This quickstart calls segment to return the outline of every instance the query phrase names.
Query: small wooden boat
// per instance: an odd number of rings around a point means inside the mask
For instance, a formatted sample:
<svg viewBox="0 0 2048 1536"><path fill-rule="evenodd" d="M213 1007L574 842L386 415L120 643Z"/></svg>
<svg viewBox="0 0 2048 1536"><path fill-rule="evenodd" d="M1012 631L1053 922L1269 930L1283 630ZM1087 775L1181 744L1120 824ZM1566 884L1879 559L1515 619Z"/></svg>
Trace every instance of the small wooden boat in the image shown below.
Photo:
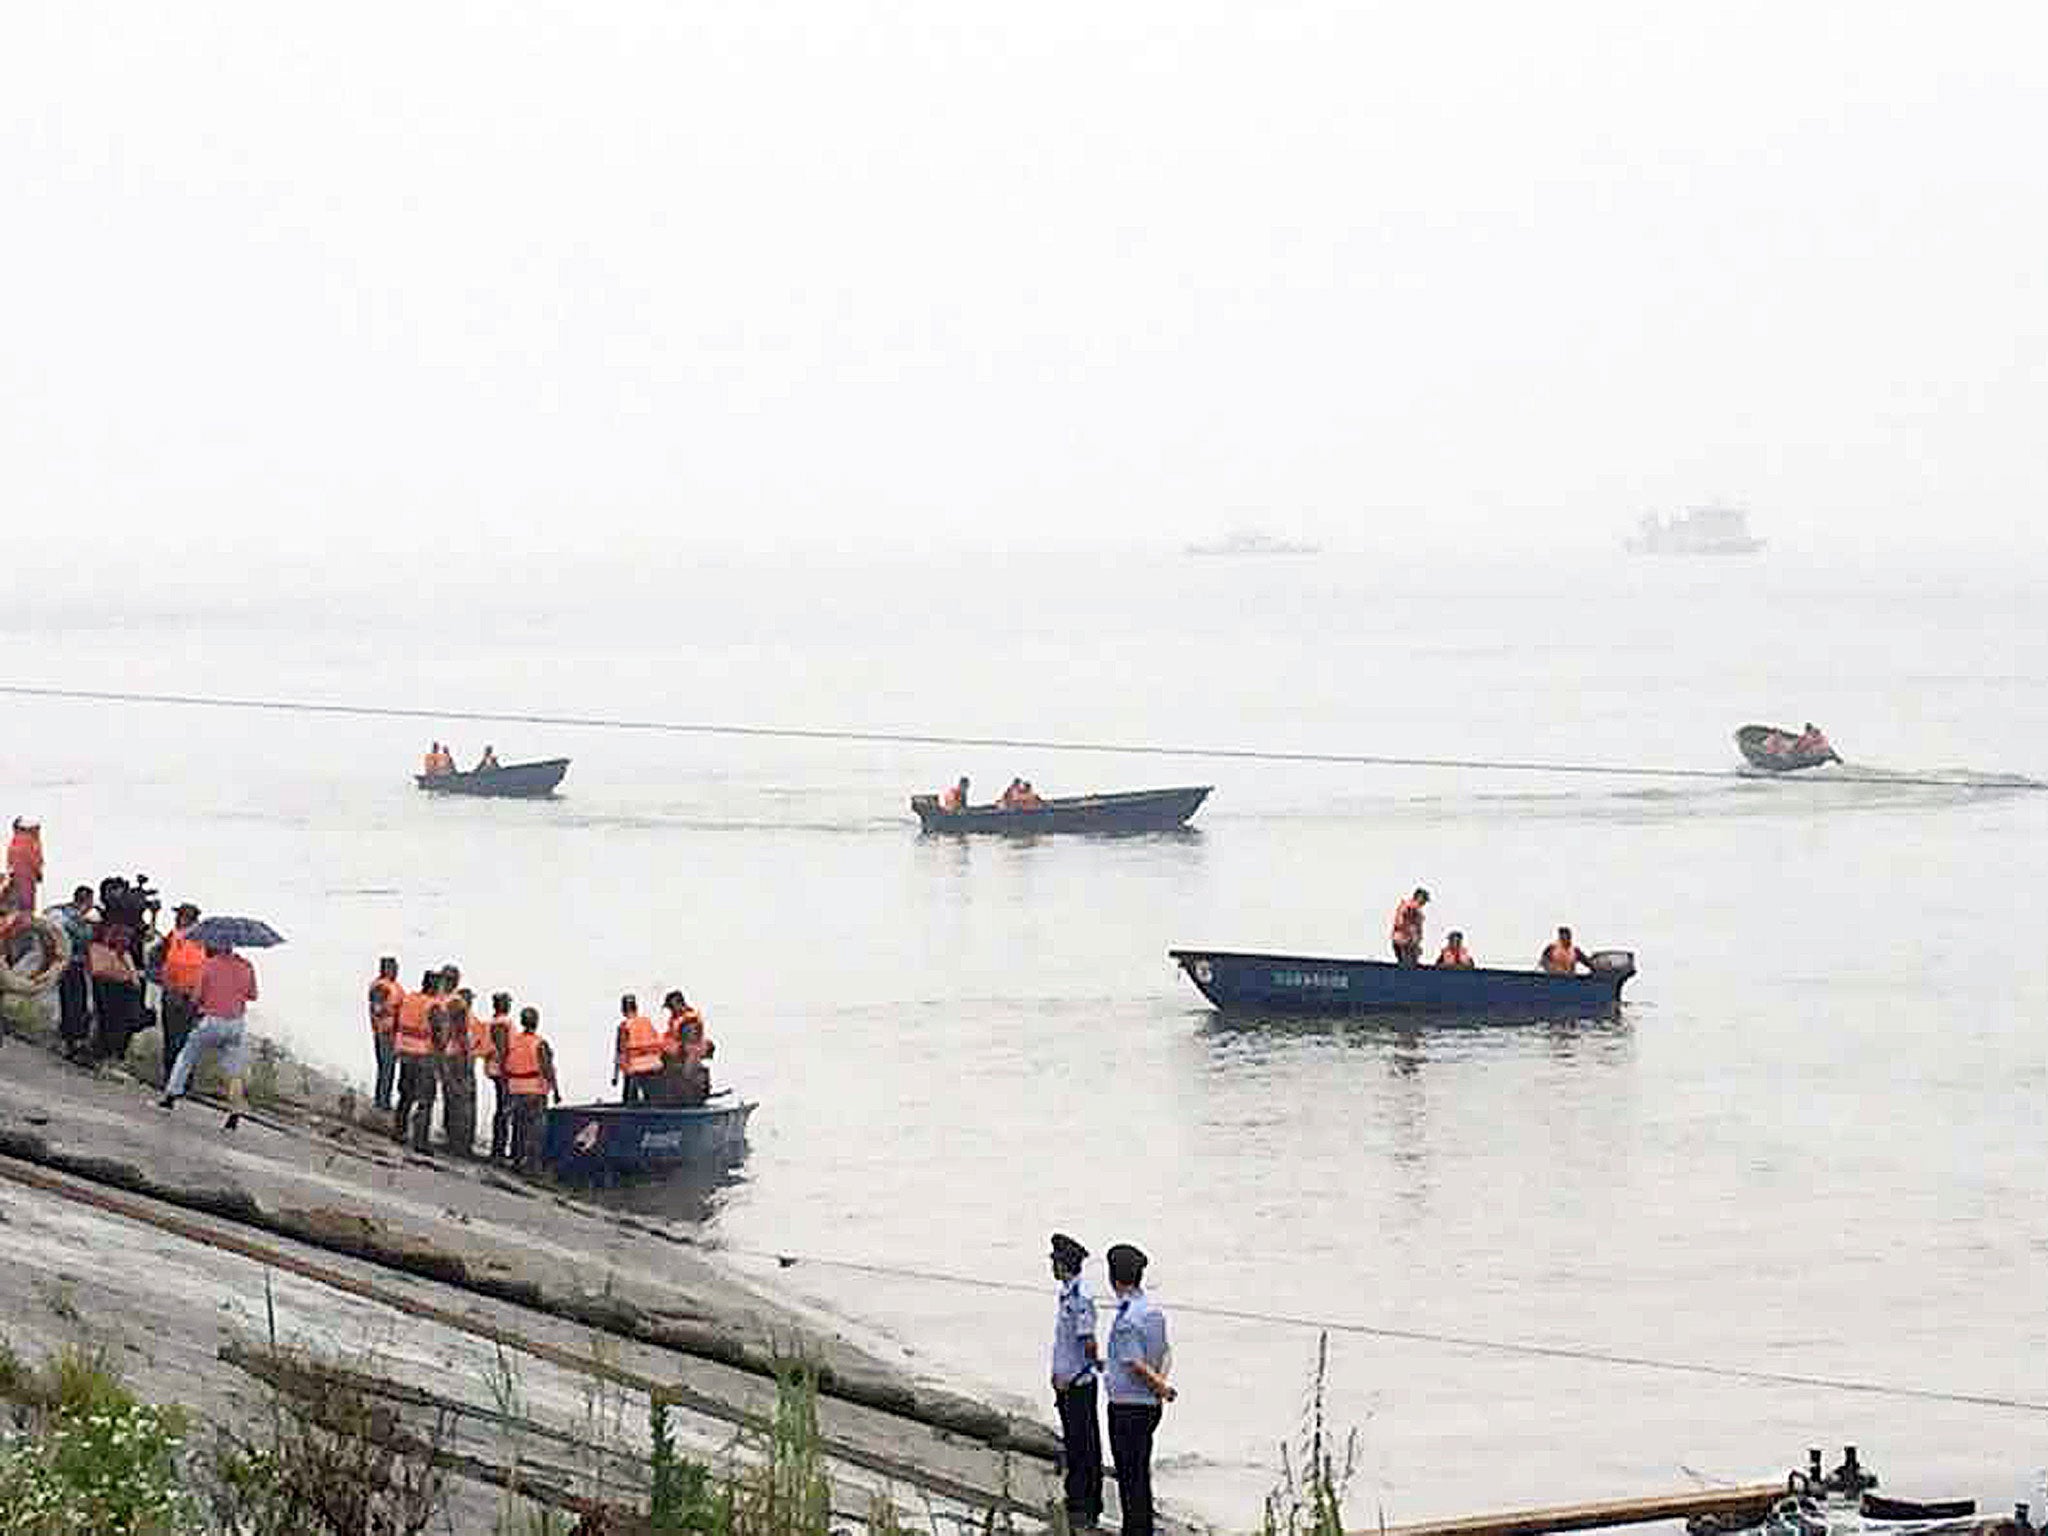
<svg viewBox="0 0 2048 1536"><path fill-rule="evenodd" d="M1799 745L1802 732L1752 724L1739 728L1735 737L1739 750L1751 766L1770 772L1788 772L1842 761L1824 739L1818 748L1803 748Z"/></svg>
<svg viewBox="0 0 2048 1536"><path fill-rule="evenodd" d="M566 774L570 759L562 758L503 765L495 767L436 775L415 775L418 787L431 793L492 797L535 798L551 795Z"/></svg>
<svg viewBox="0 0 2048 1536"><path fill-rule="evenodd" d="M925 832L1033 835L1044 833L1133 833L1171 830L1182 826L1198 810L1214 786L1195 786L1053 799L1031 808L1007 808L996 805L970 806L958 812L943 810L936 795L914 795L910 803Z"/></svg>
<svg viewBox="0 0 2048 1536"><path fill-rule="evenodd" d="M1173 948L1169 953L1200 991L1219 1011L1275 1014L1435 1013L1514 1021L1608 1017L1618 1010L1623 985L1636 971L1630 951L1604 950L1590 956L1595 968L1591 974L1562 975L1532 970L1438 968L1430 965L1402 966L1391 962Z"/></svg>
<svg viewBox="0 0 2048 1536"><path fill-rule="evenodd" d="M714 1171L730 1166L744 1156L747 1121L757 1105L721 1090L706 1103L691 1107L603 1104L551 1107L547 1113L541 1159L559 1176L569 1180L662 1174L684 1168Z"/></svg>

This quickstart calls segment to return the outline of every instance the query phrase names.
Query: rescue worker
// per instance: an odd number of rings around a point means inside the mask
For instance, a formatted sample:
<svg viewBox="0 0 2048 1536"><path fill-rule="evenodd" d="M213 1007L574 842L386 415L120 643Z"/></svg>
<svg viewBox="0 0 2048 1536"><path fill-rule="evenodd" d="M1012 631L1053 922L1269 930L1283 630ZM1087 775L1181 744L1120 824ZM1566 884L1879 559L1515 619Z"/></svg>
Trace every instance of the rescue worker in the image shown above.
<svg viewBox="0 0 2048 1536"><path fill-rule="evenodd" d="M1423 910L1431 897L1425 888L1417 887L1410 897L1398 903L1391 927L1391 943L1396 961L1403 965L1419 965L1424 925Z"/></svg>
<svg viewBox="0 0 2048 1536"><path fill-rule="evenodd" d="M1447 937L1447 941L1435 961L1436 967L1466 969L1475 968L1475 961L1465 946L1462 931L1452 930Z"/></svg>
<svg viewBox="0 0 2048 1536"><path fill-rule="evenodd" d="M692 1062L702 1059L705 1033L703 1020L699 1012L689 1005L683 991L673 989L665 995L663 1002L668 1014L660 1039L660 1048L664 1058Z"/></svg>
<svg viewBox="0 0 2048 1536"><path fill-rule="evenodd" d="M206 960L205 946L189 937L189 930L201 915L198 906L183 902L174 909L174 924L171 932L158 942L152 957L160 988L160 1013L163 1068L166 1081L199 1016L198 991Z"/></svg>
<svg viewBox="0 0 2048 1536"><path fill-rule="evenodd" d="M443 1098L443 1126L445 1149L452 1155L466 1158L474 1156L476 1113L476 1082L472 1054L473 1043L472 1020L468 1000L458 994L443 1004L444 1019L439 1048L440 1079Z"/></svg>
<svg viewBox="0 0 2048 1536"><path fill-rule="evenodd" d="M521 1009L519 1031L509 1038L504 1057L504 1076L511 1109L511 1159L521 1171L530 1174L538 1170L548 1102L561 1102L551 1049L538 1032L540 1013L534 1006Z"/></svg>
<svg viewBox="0 0 2048 1536"><path fill-rule="evenodd" d="M1037 793L1030 781L1022 781L1018 797L1015 803L1015 809L1032 810L1042 808L1045 802Z"/></svg>
<svg viewBox="0 0 2048 1536"><path fill-rule="evenodd" d="M492 1087L492 1112L490 1158L495 1162L506 1156L509 1127L509 1106L502 1069L505 1048L515 1024L511 1017L511 994L500 992L492 995L492 1017L489 1021L473 1018L472 1029L473 1051Z"/></svg>
<svg viewBox="0 0 2048 1536"><path fill-rule="evenodd" d="M969 778L963 774L954 786L946 790L940 797L940 809L950 813L959 813L967 808L969 792Z"/></svg>
<svg viewBox="0 0 2048 1536"><path fill-rule="evenodd" d="M499 768L501 765L495 754L494 749L491 745L487 744L474 770L479 772Z"/></svg>
<svg viewBox="0 0 2048 1536"><path fill-rule="evenodd" d="M392 1134L394 1141L405 1142L409 1136L416 1151L428 1151L427 1135L431 1120L438 1076L437 1035L445 1020L440 1011L442 980L441 972L429 970L423 974L420 990L407 995L400 1004L395 1030L395 1048L398 1059L397 1091Z"/></svg>
<svg viewBox="0 0 2048 1536"><path fill-rule="evenodd" d="M374 1104L378 1111L389 1111L397 1062L395 1039L399 1010L407 995L398 977L397 957L380 957L378 975L368 988L368 1011L375 1062Z"/></svg>
<svg viewBox="0 0 2048 1536"><path fill-rule="evenodd" d="M6 855L6 879L0 886L6 910L26 914L35 912L38 887L44 877L45 861L39 822L32 819L15 817Z"/></svg>
<svg viewBox="0 0 2048 1536"><path fill-rule="evenodd" d="M661 1036L651 1021L639 1012L636 995L628 994L620 999L621 1022L617 1028L613 1085L617 1087L624 1078L622 1105L650 1102L653 1078L661 1071L663 1063Z"/></svg>
<svg viewBox="0 0 2048 1536"><path fill-rule="evenodd" d="M1556 931L1556 939L1543 950L1539 962L1541 970L1552 974L1573 975L1580 965L1592 970L1592 962L1585 952L1576 946L1571 928L1561 925Z"/></svg>

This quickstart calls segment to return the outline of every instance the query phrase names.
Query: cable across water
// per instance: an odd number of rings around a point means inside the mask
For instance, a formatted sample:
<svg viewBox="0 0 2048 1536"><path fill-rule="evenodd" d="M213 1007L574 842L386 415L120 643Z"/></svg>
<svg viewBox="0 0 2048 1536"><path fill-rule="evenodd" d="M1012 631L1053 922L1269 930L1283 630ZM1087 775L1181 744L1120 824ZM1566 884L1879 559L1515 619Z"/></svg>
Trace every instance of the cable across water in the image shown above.
<svg viewBox="0 0 2048 1536"><path fill-rule="evenodd" d="M2020 776L1982 777L1847 772L1815 777L1761 774L1737 770L1361 752L1120 742L833 727L810 727L564 714L548 712L451 709L0 683L0 695L26 698L485 724L515 724L730 738L1178 758L1196 760L1407 768L1756 783L1857 784L1975 790L2048 789L2048 782Z"/></svg>
<svg viewBox="0 0 2048 1536"><path fill-rule="evenodd" d="M1962 1405L2048 1415L2048 1401L1735 1366L1725 1366L1574 1346L1536 1344L1430 1330L1194 1303L1175 1299L1171 1310L1188 1315L1455 1348L1478 1352L1686 1374L1772 1386L1791 1386L1872 1396ZM922 1281L1043 1298L1044 1287L883 1263L725 1246L716 1251L732 1256L774 1261L782 1269L801 1263L893 1278Z"/></svg>

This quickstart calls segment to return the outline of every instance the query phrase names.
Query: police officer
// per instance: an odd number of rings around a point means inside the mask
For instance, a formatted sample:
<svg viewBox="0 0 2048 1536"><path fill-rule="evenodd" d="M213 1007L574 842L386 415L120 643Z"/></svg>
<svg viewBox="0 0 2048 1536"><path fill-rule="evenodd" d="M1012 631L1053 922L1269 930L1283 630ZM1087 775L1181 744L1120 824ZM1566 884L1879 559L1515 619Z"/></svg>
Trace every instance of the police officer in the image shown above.
<svg viewBox="0 0 2048 1536"><path fill-rule="evenodd" d="M1140 1286L1148 1257L1133 1245L1119 1243L1108 1250L1104 1258L1118 1302L1109 1336L1106 1371L1108 1432L1122 1515L1121 1536L1153 1536L1154 1520L1150 1468L1154 1436L1162 1414L1162 1403L1174 1401L1178 1393L1166 1379L1168 1344L1166 1315L1150 1301Z"/></svg>
<svg viewBox="0 0 2048 1536"><path fill-rule="evenodd" d="M1088 1250L1064 1232L1051 1235L1050 1262L1053 1275L1060 1283L1050 1361L1052 1387L1061 1426L1065 1485L1065 1506L1069 1527L1079 1530L1095 1526L1101 1516L1103 1476L1096 1379L1100 1361L1095 1333L1095 1304L1081 1271Z"/></svg>

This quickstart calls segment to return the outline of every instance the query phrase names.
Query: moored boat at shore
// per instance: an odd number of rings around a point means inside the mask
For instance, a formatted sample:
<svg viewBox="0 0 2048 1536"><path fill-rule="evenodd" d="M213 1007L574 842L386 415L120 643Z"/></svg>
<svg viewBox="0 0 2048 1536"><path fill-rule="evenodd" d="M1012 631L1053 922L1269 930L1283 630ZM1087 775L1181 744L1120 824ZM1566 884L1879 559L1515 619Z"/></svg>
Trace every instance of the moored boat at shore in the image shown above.
<svg viewBox="0 0 2048 1536"><path fill-rule="evenodd" d="M747 1122L757 1103L734 1097L724 1089L701 1106L591 1104L551 1107L547 1112L541 1160L560 1177L571 1180L599 1177L658 1175L684 1168L714 1172L737 1162L744 1155Z"/></svg>
<svg viewBox="0 0 2048 1536"><path fill-rule="evenodd" d="M956 812L944 809L936 795L913 795L910 804L925 832L1031 835L1046 833L1130 833L1172 830L1181 826L1196 812L1214 787L1206 785L1050 799L1029 807L969 806Z"/></svg>
<svg viewBox="0 0 2048 1536"><path fill-rule="evenodd" d="M1279 1014L1426 1013L1511 1021L1611 1016L1618 1008L1624 983L1636 973L1632 952L1606 949L1592 954L1593 972L1569 975L1533 970L1435 967L1368 960L1177 948L1168 952L1206 999L1222 1011Z"/></svg>
<svg viewBox="0 0 2048 1536"><path fill-rule="evenodd" d="M415 774L418 787L431 793L510 798L539 798L551 795L565 776L570 759L559 758L437 774Z"/></svg>

